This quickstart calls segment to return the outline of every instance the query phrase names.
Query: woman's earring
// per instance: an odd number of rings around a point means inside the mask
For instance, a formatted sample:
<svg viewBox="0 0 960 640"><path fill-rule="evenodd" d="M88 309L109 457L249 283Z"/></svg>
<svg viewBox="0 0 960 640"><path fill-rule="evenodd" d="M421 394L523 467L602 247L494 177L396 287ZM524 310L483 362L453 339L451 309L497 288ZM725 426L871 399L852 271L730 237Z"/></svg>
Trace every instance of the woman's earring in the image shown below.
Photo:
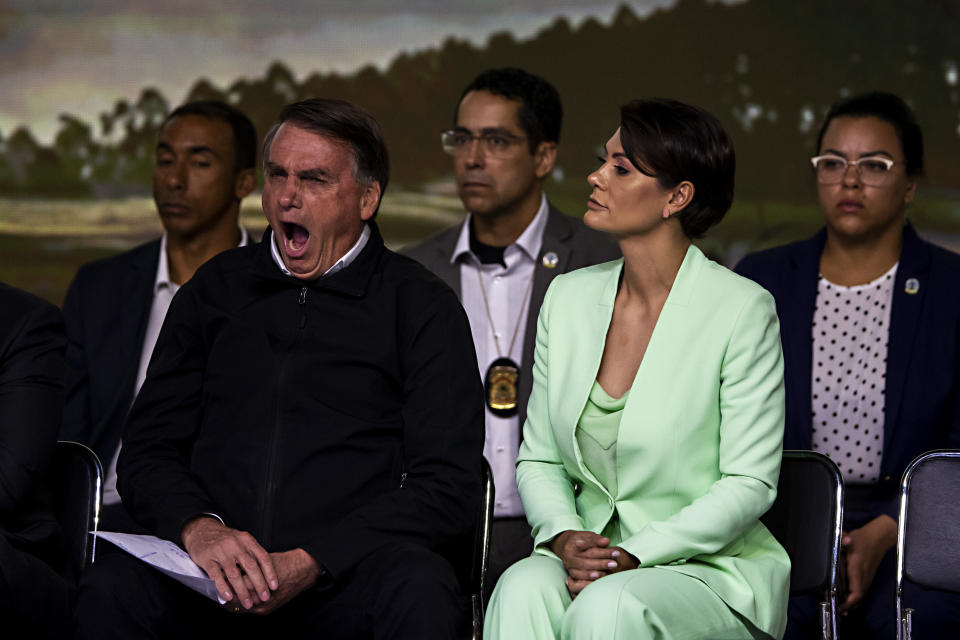
<svg viewBox="0 0 960 640"><path fill-rule="evenodd" d="M666 205L663 209L662 213L662 217L665 219L669 219L671 214L670 213L669 209Z"/></svg>

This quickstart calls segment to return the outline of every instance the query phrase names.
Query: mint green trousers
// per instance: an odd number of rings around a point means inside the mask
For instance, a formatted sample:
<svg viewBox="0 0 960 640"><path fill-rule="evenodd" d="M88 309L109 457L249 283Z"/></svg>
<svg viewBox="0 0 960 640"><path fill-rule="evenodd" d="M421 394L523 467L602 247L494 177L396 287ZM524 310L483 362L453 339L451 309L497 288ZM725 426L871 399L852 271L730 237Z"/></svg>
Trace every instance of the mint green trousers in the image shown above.
<svg viewBox="0 0 960 640"><path fill-rule="evenodd" d="M629 640L663 639L678 640L750 640L768 637L734 612L711 590L699 580L664 568L652 567L618 573L595 581L572 600L565 585L566 572L559 559L535 554L513 565L503 574L493 593L484 626L484 640Z"/></svg>

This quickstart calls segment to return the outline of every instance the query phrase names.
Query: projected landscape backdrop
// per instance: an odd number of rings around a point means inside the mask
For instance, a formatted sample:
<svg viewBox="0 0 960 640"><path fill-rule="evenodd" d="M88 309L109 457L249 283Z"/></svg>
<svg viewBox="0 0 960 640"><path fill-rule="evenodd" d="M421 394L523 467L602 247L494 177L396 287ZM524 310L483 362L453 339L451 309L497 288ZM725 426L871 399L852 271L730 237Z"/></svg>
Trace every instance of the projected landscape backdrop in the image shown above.
<svg viewBox="0 0 960 640"><path fill-rule="evenodd" d="M638 3L589 12L573 3L515 5L516 19L506 9L484 18L494 31L480 40L440 32L389 56L389 43L378 42L369 63L347 70L325 63L323 50L296 61L264 59L261 67L225 80L216 58L240 54L226 50L211 52L188 70L195 76L184 92L148 82L98 113L59 112L55 122L26 120L0 132L0 279L59 302L77 265L86 260L128 247L159 233L149 193L156 130L167 113L183 100L211 98L226 100L248 113L262 134L283 104L309 96L340 97L363 105L382 122L392 156L392 182L379 220L389 244L396 247L460 219L462 212L452 186L450 161L439 149L439 132L449 125L460 90L482 68L520 65L549 79L559 89L566 109L559 167L548 185L548 194L567 214L581 215L587 193L584 178L594 164L597 146L617 127L617 106L636 96L669 96L699 105L718 115L735 140L738 160L737 199L733 210L702 244L718 258L729 263L750 249L801 237L819 226L809 163L819 122L829 104L841 96L878 87L901 94L915 107L925 133L927 170L920 198L908 214L924 234L955 249L960 242L960 42L952 29L960 15L952 3L929 0L902 1L756 0L733 3L684 0L674 3ZM354 29L357 42L373 42L366 28L389 35L389 23L342 19L341 29ZM244 224L255 231L264 228L257 195L244 202ZM322 4L304 3L302 21L325 21ZM6 16L6 48L18 46L10 21L16 10ZM424 25L447 28L454 24L421 14ZM1 66L9 92L10 61ZM0 123L18 117L7 110ZM400 21L396 33L411 35Z"/></svg>

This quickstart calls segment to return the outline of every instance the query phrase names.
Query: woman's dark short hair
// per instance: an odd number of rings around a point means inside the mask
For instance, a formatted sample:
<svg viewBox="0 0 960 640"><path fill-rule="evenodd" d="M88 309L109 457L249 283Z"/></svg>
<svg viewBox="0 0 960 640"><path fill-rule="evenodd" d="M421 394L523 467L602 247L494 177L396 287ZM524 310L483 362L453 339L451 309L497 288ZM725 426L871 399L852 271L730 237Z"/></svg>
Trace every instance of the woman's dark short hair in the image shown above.
<svg viewBox="0 0 960 640"><path fill-rule="evenodd" d="M541 77L518 68L506 67L486 70L479 74L462 92L454 116L455 125L460 104L470 91L483 91L512 100L520 102L518 117L519 123L527 138L531 153L535 152L538 145L543 141L559 143L563 113L560 97L555 87Z"/></svg>
<svg viewBox="0 0 960 640"><path fill-rule="evenodd" d="M235 172L255 168L257 145L257 135L255 127L249 118L243 113L234 107L221 101L210 100L187 102L175 109L164 119L163 126L176 117L191 115L201 116L213 120L219 120L229 124L232 130L235 155Z"/></svg>
<svg viewBox="0 0 960 640"><path fill-rule="evenodd" d="M264 164L269 160L270 145L281 125L288 122L324 137L341 141L349 145L353 153L355 166L355 177L359 183L367 185L379 182L382 197L386 190L389 179L389 157L379 123L365 110L347 101L336 99L312 98L288 105L282 109L275 123L264 138L262 155Z"/></svg>
<svg viewBox="0 0 960 640"><path fill-rule="evenodd" d="M735 178L735 155L732 142L718 120L704 110L671 99L647 99L632 101L621 107L620 137L625 153L633 165L641 172L656 178L663 188L670 189L687 180L694 185L694 196L691 202L677 215L686 237L701 238L707 230L721 220L730 207L733 199Z"/></svg>
<svg viewBox="0 0 960 640"><path fill-rule="evenodd" d="M857 118L876 117L890 124L893 128L901 145L904 157L907 176L915 176L923 173L923 139L922 132L910 107L898 96L888 92L874 91L839 100L831 106L820 129L817 141L817 152L819 154L826 128L834 118L845 116Z"/></svg>

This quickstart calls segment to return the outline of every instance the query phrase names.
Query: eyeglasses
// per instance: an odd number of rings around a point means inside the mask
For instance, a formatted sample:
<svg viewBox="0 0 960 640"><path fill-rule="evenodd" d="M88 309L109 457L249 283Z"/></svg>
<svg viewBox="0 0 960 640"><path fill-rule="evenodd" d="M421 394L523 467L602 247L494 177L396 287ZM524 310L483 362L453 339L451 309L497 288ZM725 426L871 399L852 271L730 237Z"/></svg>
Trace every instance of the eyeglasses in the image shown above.
<svg viewBox="0 0 960 640"><path fill-rule="evenodd" d="M452 156L461 155L468 152L471 148L474 140L479 141L481 152L491 157L501 157L507 154L514 145L524 142L525 138L503 133L486 133L475 135L464 129L452 129L441 132L441 142L444 152Z"/></svg>
<svg viewBox="0 0 960 640"><path fill-rule="evenodd" d="M818 181L822 184L837 184L843 181L849 166L855 167L860 180L863 184L871 186L881 186L891 174L891 169L896 163L888 158L878 157L866 157L855 160L849 160L837 155L827 154L811 158L811 162L816 171Z"/></svg>

